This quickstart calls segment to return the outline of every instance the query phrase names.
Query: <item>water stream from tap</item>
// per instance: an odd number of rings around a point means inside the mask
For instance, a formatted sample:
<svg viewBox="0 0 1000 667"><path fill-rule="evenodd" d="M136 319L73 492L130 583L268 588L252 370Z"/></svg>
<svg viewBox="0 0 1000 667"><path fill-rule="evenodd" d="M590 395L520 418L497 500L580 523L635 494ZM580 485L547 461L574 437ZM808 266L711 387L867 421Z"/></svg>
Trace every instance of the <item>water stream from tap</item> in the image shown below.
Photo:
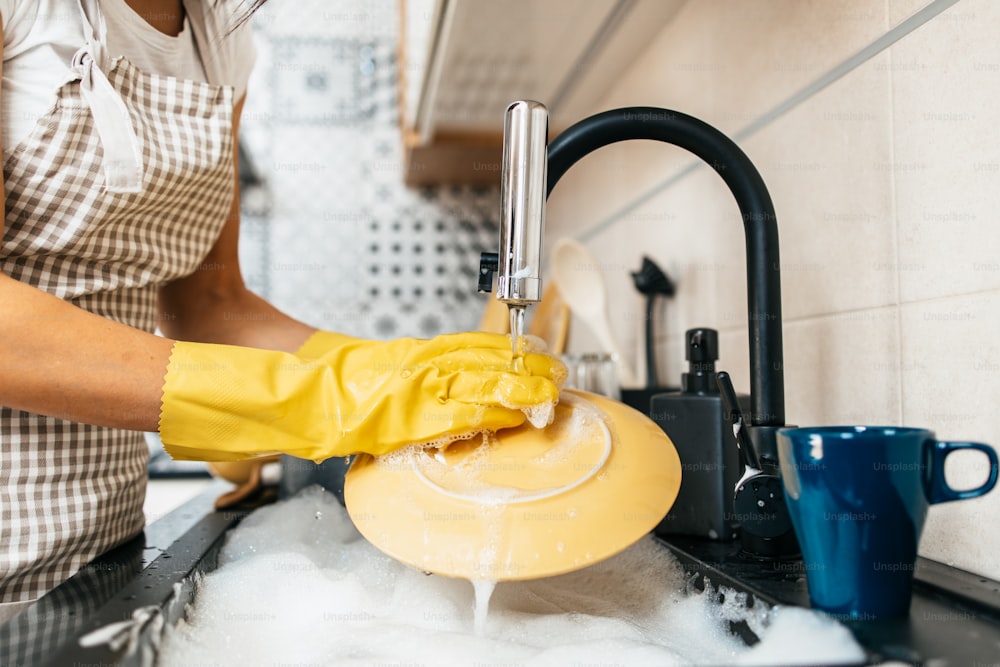
<svg viewBox="0 0 1000 667"><path fill-rule="evenodd" d="M486 621L490 599L496 585L496 581L479 579L471 580L474 590L475 603L474 606L474 631L475 635L481 637L485 635Z"/></svg>
<svg viewBox="0 0 1000 667"><path fill-rule="evenodd" d="M510 327L510 331L512 351L512 370L515 372L520 372L524 370L524 363L523 358L524 354L523 343L524 311L526 307L519 305L509 305Z"/></svg>

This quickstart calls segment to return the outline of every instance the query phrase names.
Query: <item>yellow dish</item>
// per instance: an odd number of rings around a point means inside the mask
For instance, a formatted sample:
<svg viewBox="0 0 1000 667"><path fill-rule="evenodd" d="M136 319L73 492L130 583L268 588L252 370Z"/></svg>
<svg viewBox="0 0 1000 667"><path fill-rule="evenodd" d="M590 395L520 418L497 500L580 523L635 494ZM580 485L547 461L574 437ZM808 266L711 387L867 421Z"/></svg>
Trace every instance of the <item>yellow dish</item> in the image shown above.
<svg viewBox="0 0 1000 667"><path fill-rule="evenodd" d="M364 537L385 553L420 570L452 577L493 580L521 580L557 575L594 564L626 549L655 527L672 506L680 487L681 469L678 453L665 433L645 415L621 403L592 393L563 391L551 425L541 430L528 425L500 431L486 441L481 437L453 443L443 450L411 448L378 458L365 454L357 456L345 479L345 504L352 519Z"/></svg>

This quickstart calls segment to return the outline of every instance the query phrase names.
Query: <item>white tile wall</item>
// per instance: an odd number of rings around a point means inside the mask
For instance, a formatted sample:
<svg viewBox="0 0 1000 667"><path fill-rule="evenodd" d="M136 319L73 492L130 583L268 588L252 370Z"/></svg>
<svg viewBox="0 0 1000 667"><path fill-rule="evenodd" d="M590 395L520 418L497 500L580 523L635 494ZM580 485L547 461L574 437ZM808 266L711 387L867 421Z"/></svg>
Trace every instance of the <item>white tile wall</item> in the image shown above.
<svg viewBox="0 0 1000 667"><path fill-rule="evenodd" d="M995 220L1000 204L1000 126L997 109L1000 74L1000 40L996 39L1000 5L988 0L964 0L892 49L894 129L893 143L896 156L896 190L900 236L899 255L901 265L910 268L899 276L903 302L1000 288L1000 227Z"/></svg>
<svg viewBox="0 0 1000 667"><path fill-rule="evenodd" d="M767 181L778 215L781 250L788 421L801 424L892 423L931 427L943 438L1000 443L1000 227L995 219L1000 200L1000 5L992 0L963 0L740 141ZM549 242L562 235L582 235L603 267L636 267L647 253L676 279L680 293L666 305L658 345L661 372L675 380L683 368L682 331L695 325L719 328L723 361L740 390L748 386L744 264L740 222L730 195L714 173L702 168L669 182L692 161L678 150L635 142L602 150L572 169L549 201ZM701 0L689 3L601 103L600 109L636 104L662 106L692 113L733 135L927 5L929 0L827 2L796 0ZM1000 580L1000 533L988 529L1000 516L1000 490L983 498L933 507L920 549L924 555ZM605 273L613 295L611 315L618 338L632 346L632 363L639 359L642 305L626 271L616 268ZM949 480L959 486L975 486L984 476L982 460L969 455L948 463ZM571 348L581 352L594 343L575 320Z"/></svg>
<svg viewBox="0 0 1000 667"><path fill-rule="evenodd" d="M931 426L940 438L961 441L978 441L1000 446L997 423L1000 383L1000 289L968 295L917 301L901 307L901 326L903 418L906 424L923 424ZM934 506L929 515L921 550L927 556L997 578L1000 565L998 537L992 529L1000 515L1000 493L995 492L978 499ZM982 455L952 456L956 461L946 469L948 482L955 488L970 488L981 485L987 474Z"/></svg>
<svg viewBox="0 0 1000 667"><path fill-rule="evenodd" d="M846 310L869 309L897 302L895 245L896 237L892 206L892 153L887 58L884 54L809 99L743 143L745 149L754 160L772 193L779 224L783 281L788 287L783 298L784 316L790 320Z"/></svg>

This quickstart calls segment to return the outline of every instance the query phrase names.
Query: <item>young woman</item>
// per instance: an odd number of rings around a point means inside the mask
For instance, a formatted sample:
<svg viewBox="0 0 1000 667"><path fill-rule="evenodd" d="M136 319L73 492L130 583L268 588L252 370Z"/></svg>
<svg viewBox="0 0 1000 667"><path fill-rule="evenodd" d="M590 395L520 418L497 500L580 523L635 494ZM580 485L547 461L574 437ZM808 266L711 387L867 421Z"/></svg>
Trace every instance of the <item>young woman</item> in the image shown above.
<svg viewBox="0 0 1000 667"><path fill-rule="evenodd" d="M57 585L94 557L142 531L147 449L141 432L158 430L169 453L182 457L224 461L279 451L315 460L362 451L381 453L412 442L429 442L472 431L517 425L525 419L519 407L555 401L560 365L551 357L529 354L525 372L511 373L509 341L498 334L452 334L429 340L366 341L317 330L289 317L246 289L237 262L238 212L235 136L254 52L242 2L217 0L0 0L3 41L0 97L5 217L0 223L0 601L0 619Z"/></svg>

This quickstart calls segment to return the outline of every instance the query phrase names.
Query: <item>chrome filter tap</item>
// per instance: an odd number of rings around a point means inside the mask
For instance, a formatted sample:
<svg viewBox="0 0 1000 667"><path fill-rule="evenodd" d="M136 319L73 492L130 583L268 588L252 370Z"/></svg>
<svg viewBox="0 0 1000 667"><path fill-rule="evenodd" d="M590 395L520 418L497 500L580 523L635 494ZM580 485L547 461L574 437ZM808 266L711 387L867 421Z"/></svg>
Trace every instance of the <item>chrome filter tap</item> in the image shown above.
<svg viewBox="0 0 1000 667"><path fill-rule="evenodd" d="M480 267L479 292L492 291L493 274L496 273L496 298L512 307L522 307L540 301L542 293L541 264L541 248L547 193L547 179L548 111L542 103L528 100L512 102L505 111L501 190L501 216L498 254L482 253Z"/></svg>

